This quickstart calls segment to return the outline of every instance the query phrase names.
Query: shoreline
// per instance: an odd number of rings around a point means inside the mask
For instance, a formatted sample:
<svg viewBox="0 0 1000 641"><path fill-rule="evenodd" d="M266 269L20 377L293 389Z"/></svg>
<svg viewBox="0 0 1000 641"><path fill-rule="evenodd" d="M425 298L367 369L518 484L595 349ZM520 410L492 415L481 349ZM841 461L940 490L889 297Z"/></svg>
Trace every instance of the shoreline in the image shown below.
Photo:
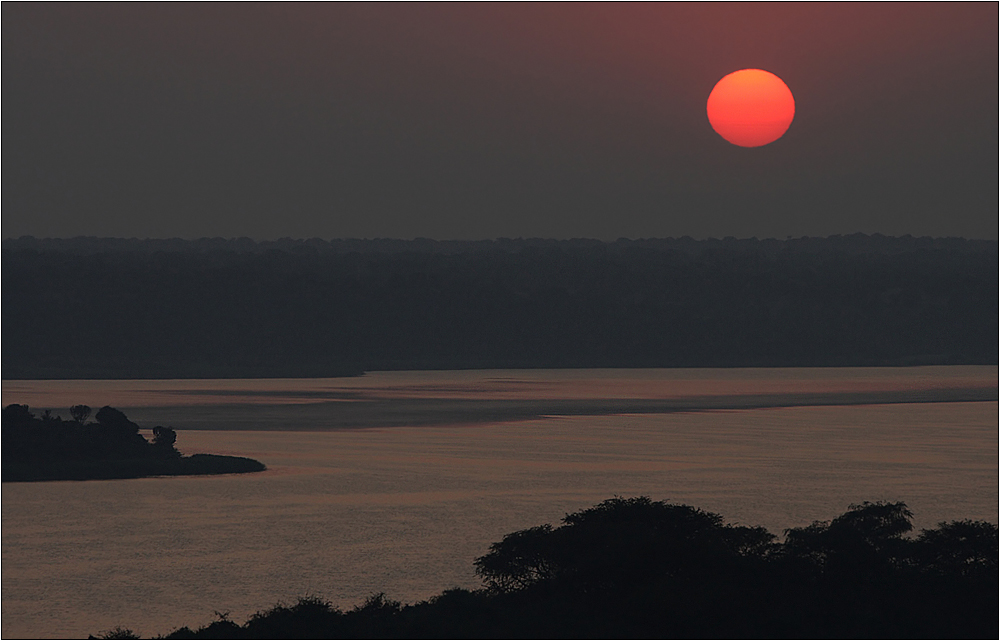
<svg viewBox="0 0 1000 641"><path fill-rule="evenodd" d="M114 480L161 477L241 474L265 471L268 467L259 461L246 457L205 454L194 454L174 459L144 459L57 461L41 463L32 462L27 464L10 462L5 464L2 483L66 481Z"/></svg>

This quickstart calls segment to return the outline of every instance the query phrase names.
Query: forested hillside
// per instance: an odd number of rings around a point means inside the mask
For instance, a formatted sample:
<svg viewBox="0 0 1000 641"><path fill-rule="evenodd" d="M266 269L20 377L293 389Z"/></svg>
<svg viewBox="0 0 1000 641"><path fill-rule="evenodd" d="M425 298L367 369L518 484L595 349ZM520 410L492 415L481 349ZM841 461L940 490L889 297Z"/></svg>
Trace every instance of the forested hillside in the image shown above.
<svg viewBox="0 0 1000 641"><path fill-rule="evenodd" d="M616 242L533 240L461 241L323 240L255 242L251 240L20 239L3 241L3 378L83 378L335 376L382 369L566 367L817 366L997 363L998 290L996 241L856 236L786 240L621 240Z"/></svg>

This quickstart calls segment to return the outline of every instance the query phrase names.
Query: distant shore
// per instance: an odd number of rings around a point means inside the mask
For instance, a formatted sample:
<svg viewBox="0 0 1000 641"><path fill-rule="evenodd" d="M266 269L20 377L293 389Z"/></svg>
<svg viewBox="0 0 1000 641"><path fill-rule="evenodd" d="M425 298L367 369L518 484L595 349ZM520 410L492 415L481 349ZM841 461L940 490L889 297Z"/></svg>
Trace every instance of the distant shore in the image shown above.
<svg viewBox="0 0 1000 641"><path fill-rule="evenodd" d="M5 348L0 364L4 380L255 378L331 378L385 370L461 370L465 369L863 367L997 364L997 241L854 235L823 238L777 239L652 239L615 241L523 239L487 241L320 240L255 242L244 239L148 240L102 238L38 239L27 237L2 241L3 302L15 312L4 317Z"/></svg>

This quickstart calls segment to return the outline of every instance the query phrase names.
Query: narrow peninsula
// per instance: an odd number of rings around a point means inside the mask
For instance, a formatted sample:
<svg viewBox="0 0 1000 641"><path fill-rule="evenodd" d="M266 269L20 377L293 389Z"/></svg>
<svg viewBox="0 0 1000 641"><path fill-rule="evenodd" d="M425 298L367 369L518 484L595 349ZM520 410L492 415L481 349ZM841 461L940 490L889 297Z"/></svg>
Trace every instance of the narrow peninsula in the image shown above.
<svg viewBox="0 0 1000 641"><path fill-rule="evenodd" d="M102 407L94 416L95 422L88 422L92 410L87 405L76 405L69 409L73 420L64 420L47 410L39 417L32 414L27 405L10 404L2 410L2 480L18 482L35 481L121 479L163 476L223 474L258 472L267 469L263 463L250 458L207 454L182 455L175 447L177 433L170 427L157 426L152 428L152 441L141 435L139 425L129 420L123 412L109 406Z"/></svg>

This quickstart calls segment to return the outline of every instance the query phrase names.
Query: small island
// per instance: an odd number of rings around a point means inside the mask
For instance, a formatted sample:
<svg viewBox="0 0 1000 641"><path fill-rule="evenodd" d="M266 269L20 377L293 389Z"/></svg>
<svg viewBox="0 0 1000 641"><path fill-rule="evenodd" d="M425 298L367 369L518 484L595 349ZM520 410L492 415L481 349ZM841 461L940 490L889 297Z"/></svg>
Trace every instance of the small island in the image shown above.
<svg viewBox="0 0 1000 641"><path fill-rule="evenodd" d="M94 416L94 422L88 422L92 409L85 405L76 405L69 409L73 420L65 420L46 409L39 418L31 413L27 405L11 404L2 409L2 480L18 482L35 481L119 479L165 476L223 474L258 472L267 469L263 463L250 458L207 454L182 455L174 446L178 435L172 427L157 426L152 429L152 441L141 435L139 425L129 420L123 412L109 406L102 407Z"/></svg>

